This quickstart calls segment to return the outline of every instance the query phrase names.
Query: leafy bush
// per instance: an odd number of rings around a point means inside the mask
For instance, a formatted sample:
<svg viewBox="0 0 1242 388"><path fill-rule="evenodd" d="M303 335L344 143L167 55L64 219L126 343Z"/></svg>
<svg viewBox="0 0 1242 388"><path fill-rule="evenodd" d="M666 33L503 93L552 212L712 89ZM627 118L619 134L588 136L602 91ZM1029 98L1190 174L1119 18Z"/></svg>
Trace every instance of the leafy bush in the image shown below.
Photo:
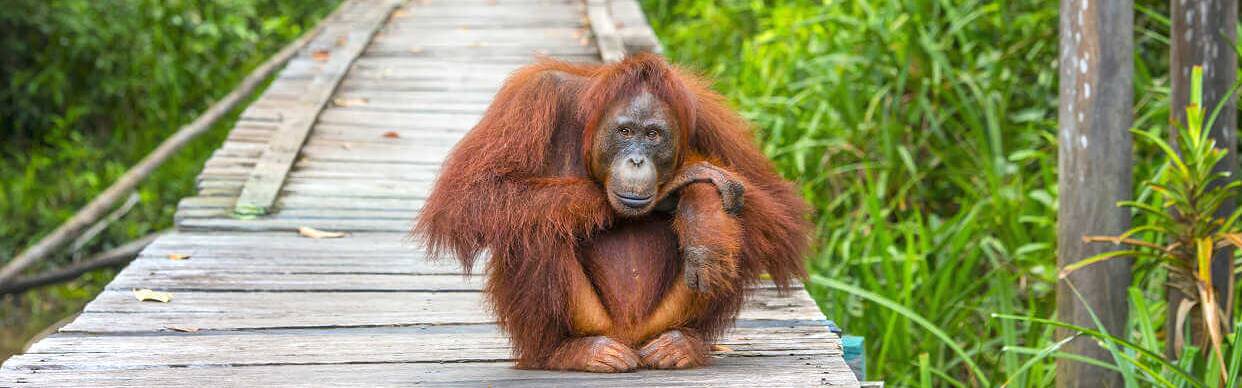
<svg viewBox="0 0 1242 388"><path fill-rule="evenodd" d="M7 0L0 19L0 115L0 220L0 257L9 258L66 219L176 129L206 109L214 99L224 95L253 68L332 9L340 0L113 0ZM230 123L224 122L163 166L137 191L142 201L125 217L84 249L88 252L103 249L169 226L178 199L192 193L198 169L225 135ZM112 275L104 270L69 284L28 293L20 298L5 298L0 309L0 359L21 346L29 335L81 307ZM43 268L68 261L68 254L46 264Z"/></svg>

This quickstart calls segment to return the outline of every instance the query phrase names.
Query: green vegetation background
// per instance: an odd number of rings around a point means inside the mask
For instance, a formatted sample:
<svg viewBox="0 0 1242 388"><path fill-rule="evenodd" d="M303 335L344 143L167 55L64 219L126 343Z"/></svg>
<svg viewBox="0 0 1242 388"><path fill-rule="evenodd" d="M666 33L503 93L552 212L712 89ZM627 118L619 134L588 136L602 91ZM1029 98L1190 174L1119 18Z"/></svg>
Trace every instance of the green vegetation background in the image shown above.
<svg viewBox="0 0 1242 388"><path fill-rule="evenodd" d="M0 257L10 258L31 241L55 228L180 126L192 120L214 100L228 93L248 72L327 13L340 0L6 0L0 15L0 138ZM194 179L207 157L221 143L232 123L222 122L157 171L138 191L141 201L131 212L82 249L87 255L171 226L172 216L179 198L193 194ZM0 300L0 361L6 358L47 326L75 313L105 285L115 272L104 269L67 283ZM73 260L72 255L63 255L38 269L51 268Z"/></svg>
<svg viewBox="0 0 1242 388"><path fill-rule="evenodd" d="M643 0L647 14L672 59L710 75L741 112L757 124L763 145L786 177L797 179L816 210L818 252L811 258L812 280L809 288L825 312L850 334L865 336L869 378L896 386L978 384L981 377L1018 386L1051 386L1054 375L1052 358L1031 357L1053 343L1051 327L992 317L996 313L1055 319L1055 258L1058 1L843 0L797 1L690 0L670 2ZM1140 0L1136 2L1135 127L1164 137L1168 130L1167 1ZM1133 330L1122 336L1159 352L1164 311L1163 269L1140 265L1133 297L1150 302L1134 308ZM1148 178L1161 161L1148 146L1136 147L1135 183ZM886 300L879 304L823 285L816 277L850 284ZM975 368L929 330L943 331L979 368ZM898 312L903 307L931 323L925 326Z"/></svg>
<svg viewBox="0 0 1242 388"><path fill-rule="evenodd" d="M800 180L805 195L816 207L818 250L810 260L815 275L850 283L915 311L962 346L992 381L1013 377L1016 385L1048 386L1053 376L1050 361L1023 367L1033 350L1049 345L1052 329L990 318L993 313L1052 318L1055 273L1057 1L964 2L943 0L719 1L697 0L673 1L644 0L645 9L672 59L717 78L717 86L758 126L765 149L787 177ZM103 2L84 0L14 0L0 18L0 162L0 257L11 257L28 242L54 228L174 130L225 93L252 68L328 11L338 0L122 0ZM811 283L810 289L827 314L854 335L866 335L869 375L899 387L919 383L923 372L937 382L972 380L963 360L920 325L886 307ZM140 188L141 204L83 250L91 253L169 226L178 199L192 193L195 174L230 126L226 121L181 154ZM72 282L0 301L0 359L17 350L42 328L75 312L114 275L106 269ZM1140 0L1136 24L1136 127L1157 133L1167 128L1167 38L1166 2ZM1146 177L1157 162L1148 153L1137 158L1136 177ZM1151 301L1162 300L1162 289L1155 282L1135 284ZM1161 317L1165 306L1156 302L1135 310L1141 316ZM44 268L73 260L66 254Z"/></svg>

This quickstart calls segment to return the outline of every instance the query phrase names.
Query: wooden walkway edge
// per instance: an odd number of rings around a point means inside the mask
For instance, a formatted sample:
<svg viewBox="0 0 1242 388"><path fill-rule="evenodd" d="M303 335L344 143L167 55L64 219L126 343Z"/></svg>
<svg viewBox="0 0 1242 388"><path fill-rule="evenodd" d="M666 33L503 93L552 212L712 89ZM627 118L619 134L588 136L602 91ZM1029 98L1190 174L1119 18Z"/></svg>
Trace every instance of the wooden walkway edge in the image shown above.
<svg viewBox="0 0 1242 388"><path fill-rule="evenodd" d="M601 62L601 51L591 31L604 30L628 51L661 50L636 0L614 0L607 3L614 25L588 25L588 5L581 0L346 0L309 47L289 62L271 86L246 111L198 176L198 195L180 201L175 232L160 237L114 279L77 319L0 366L0 386L557 386L805 386L812 385L859 386L842 357L839 339L827 329L827 320L802 289L781 297L770 287L759 287L743 309L736 328L720 343L732 351L716 352L714 366L692 370L601 374L515 370L508 345L482 302L480 276L465 279L456 264L428 262L407 235L412 217L421 206L445 154L479 118L507 74L541 54L573 61ZM170 303L138 302L131 291L140 287L173 293ZM315 240L298 235L299 226L351 233L343 238ZM238 210L264 209L263 215L236 217Z"/></svg>

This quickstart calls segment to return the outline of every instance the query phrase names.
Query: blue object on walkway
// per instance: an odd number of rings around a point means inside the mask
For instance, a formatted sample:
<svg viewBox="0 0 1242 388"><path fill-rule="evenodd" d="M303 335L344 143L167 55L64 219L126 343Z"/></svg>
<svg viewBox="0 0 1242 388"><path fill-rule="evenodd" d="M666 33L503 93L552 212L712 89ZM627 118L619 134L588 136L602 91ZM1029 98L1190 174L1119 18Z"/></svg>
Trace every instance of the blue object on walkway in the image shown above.
<svg viewBox="0 0 1242 388"><path fill-rule="evenodd" d="M845 361L849 366L859 381L866 381L865 352L864 343L866 337L856 336L843 336L841 340L843 351L843 357Z"/></svg>

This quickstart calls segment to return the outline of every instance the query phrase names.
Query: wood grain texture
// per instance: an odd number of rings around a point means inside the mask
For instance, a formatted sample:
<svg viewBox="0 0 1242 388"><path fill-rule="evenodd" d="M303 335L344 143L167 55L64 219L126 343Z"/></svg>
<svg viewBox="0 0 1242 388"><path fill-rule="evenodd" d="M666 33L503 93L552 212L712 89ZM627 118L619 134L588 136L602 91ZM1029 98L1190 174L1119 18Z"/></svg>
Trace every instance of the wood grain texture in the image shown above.
<svg viewBox="0 0 1242 388"><path fill-rule="evenodd" d="M575 0L417 0L387 14L387 21L369 41L346 43L360 55L344 68L306 54L294 59L240 120L197 177L198 193L179 202L174 232L161 236L132 261L74 321L0 366L0 386L511 386L752 386L758 382L778 386L859 386L843 359L839 339L828 330L826 317L798 284L782 296L769 281L755 286L735 328L720 341L732 351L713 353L715 366L685 371L645 371L612 375L514 370L508 340L496 327L481 292L486 256L479 259L469 278L455 261L433 261L407 233L447 154L481 116L504 78L540 53L570 60L600 61L599 51L588 27L586 3ZM251 178L268 170L270 144L291 143L286 172L273 193L269 215L255 219L235 219L232 214ZM646 30L648 47L658 46L635 1L612 2L619 15L613 25L626 45ZM384 12L385 0L346 0L340 28L357 29ZM131 293L137 287L173 293L170 303L138 302ZM318 79L339 69L339 85L314 99L319 108L309 109L306 99L324 86ZM296 230L304 226L349 233L347 237L317 240L301 236ZM289 141L288 124L299 114L308 117L303 140ZM336 56L342 47L326 47Z"/></svg>
<svg viewBox="0 0 1242 388"><path fill-rule="evenodd" d="M273 135L248 180L236 205L235 212L245 215L257 215L266 214L278 195L282 184L310 129L354 60L370 42L372 37L399 3L395 0L375 0L365 4L359 4L359 8L365 9L358 19L338 25L332 20L325 21L328 25L324 32L311 44L309 56L320 59L326 56L325 64L312 79L309 86L295 104L279 117L279 127Z"/></svg>
<svg viewBox="0 0 1242 388"><path fill-rule="evenodd" d="M626 56L626 50L621 37L616 28L616 23L612 17L609 5L607 0L587 0L587 13L591 28L594 35L599 54L603 62L608 63L618 62Z"/></svg>

